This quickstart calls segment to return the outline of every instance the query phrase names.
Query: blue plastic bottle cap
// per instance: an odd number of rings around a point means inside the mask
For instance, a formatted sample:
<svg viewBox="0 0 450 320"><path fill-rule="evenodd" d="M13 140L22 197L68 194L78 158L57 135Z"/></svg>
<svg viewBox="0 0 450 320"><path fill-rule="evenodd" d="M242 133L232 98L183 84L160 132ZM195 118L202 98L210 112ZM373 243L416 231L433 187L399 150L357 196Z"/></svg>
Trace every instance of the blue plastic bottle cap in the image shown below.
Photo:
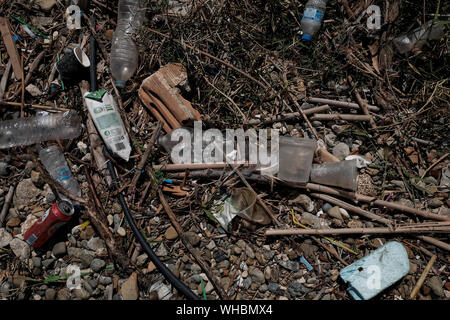
<svg viewBox="0 0 450 320"><path fill-rule="evenodd" d="M126 87L125 86L125 82L123 81L115 81L115 85L120 88Z"/></svg>
<svg viewBox="0 0 450 320"><path fill-rule="evenodd" d="M312 36L307 34L303 34L302 37L302 39L306 41L310 41L312 40Z"/></svg>

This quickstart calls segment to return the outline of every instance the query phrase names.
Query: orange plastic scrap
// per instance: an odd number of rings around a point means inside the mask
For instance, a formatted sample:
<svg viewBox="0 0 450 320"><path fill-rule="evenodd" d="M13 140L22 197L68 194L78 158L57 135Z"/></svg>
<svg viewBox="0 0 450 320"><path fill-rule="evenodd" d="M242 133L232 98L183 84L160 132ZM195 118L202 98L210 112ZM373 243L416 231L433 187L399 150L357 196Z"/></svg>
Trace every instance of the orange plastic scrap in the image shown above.
<svg viewBox="0 0 450 320"><path fill-rule="evenodd" d="M164 130L169 133L169 132L190 122L202 120L199 112L192 107L191 103L182 97L180 93L179 87L187 83L187 72L183 65L179 63L171 63L161 68L149 77L144 80L138 92L141 100L149 110L157 119L162 121Z"/></svg>

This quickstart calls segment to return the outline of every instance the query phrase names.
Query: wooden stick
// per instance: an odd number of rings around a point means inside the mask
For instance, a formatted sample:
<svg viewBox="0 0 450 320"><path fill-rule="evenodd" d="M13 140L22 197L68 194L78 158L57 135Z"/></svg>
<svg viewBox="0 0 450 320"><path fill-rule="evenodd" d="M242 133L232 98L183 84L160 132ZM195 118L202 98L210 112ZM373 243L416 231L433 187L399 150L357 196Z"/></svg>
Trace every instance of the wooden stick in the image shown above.
<svg viewBox="0 0 450 320"><path fill-rule="evenodd" d="M369 115L364 115L344 114L316 114L310 118L312 119L310 120L315 121L315 120L322 121L340 120L355 121L369 121L373 118Z"/></svg>
<svg viewBox="0 0 450 320"><path fill-rule="evenodd" d="M430 260L422 274L411 293L409 298L410 300L414 300L416 296L424 282L430 270L436 259L436 257L437 256L433 255Z"/></svg>
<svg viewBox="0 0 450 320"><path fill-rule="evenodd" d="M337 106L342 108L355 109L361 110L361 108L358 104L349 102L332 100L328 99L311 97L306 100L308 102L325 104ZM380 110L377 106L367 105L368 109L371 111L377 112Z"/></svg>
<svg viewBox="0 0 450 320"><path fill-rule="evenodd" d="M431 237L427 236L417 236L417 238L434 245L440 248L445 250L450 251L450 244L446 243Z"/></svg>
<svg viewBox="0 0 450 320"><path fill-rule="evenodd" d="M179 171L192 170L215 169L221 169L226 168L228 164L226 163L201 164L203 163L198 164L192 163L194 164L174 164L156 165L152 166L153 170L170 171ZM245 167L249 166L248 162L246 162L242 164L240 163L231 163L230 165L234 167L237 167L241 165Z"/></svg>
<svg viewBox="0 0 450 320"><path fill-rule="evenodd" d="M29 82L34 71L39 65L39 64L43 58L46 52L45 50L39 53L39 54L31 64L28 71L24 81L24 86L26 86ZM18 88L13 95L13 96L8 98L9 100L13 100L19 94L20 90L19 88Z"/></svg>
<svg viewBox="0 0 450 320"><path fill-rule="evenodd" d="M302 116L305 121L317 140L319 140L320 139L316 131L312 125L311 124L308 118L305 113L300 106L294 97L291 93L288 93L288 95L290 99L294 104L297 108L299 112Z"/></svg>
<svg viewBox="0 0 450 320"><path fill-rule="evenodd" d="M314 197L318 198L331 203L362 216L374 222L377 222L382 223L388 226L390 226L394 223L390 220L382 217L360 208L344 202L344 201L334 198L328 195L323 194L311 193L310 195Z"/></svg>
<svg viewBox="0 0 450 320"><path fill-rule="evenodd" d="M20 116L23 117L24 117L24 113L23 108L24 110L25 96L25 79L22 75L21 84L21 107ZM22 53L21 58L22 71L23 73L24 63L24 56Z"/></svg>
<svg viewBox="0 0 450 320"><path fill-rule="evenodd" d="M20 58L16 47L13 38L9 22L6 17L0 17L0 29L3 39L4 44L6 48L11 61L15 77L19 80L22 80L24 76L23 72Z"/></svg>
<svg viewBox="0 0 450 320"><path fill-rule="evenodd" d="M450 152L445 154L436 161L429 167L427 168L423 174L422 173L421 179L423 179L429 171L430 170L440 162L448 156L450 155Z"/></svg>
<svg viewBox="0 0 450 320"><path fill-rule="evenodd" d="M164 124L160 121L159 121L155 130L153 133L151 138L147 146L147 149L143 155L138 165L137 170L134 175L130 184L128 190L129 194L133 188L136 184L141 174L142 169L143 169L148 158L152 151L153 146L160 132L163 125Z"/></svg>
<svg viewBox="0 0 450 320"><path fill-rule="evenodd" d="M0 214L0 228L1 228L3 224L6 217L6 212L7 214L11 201L12 201L16 185L16 184L10 186L7 196L6 196L4 204L2 210Z"/></svg>
<svg viewBox="0 0 450 320"><path fill-rule="evenodd" d="M419 223L417 227L399 227L395 229L393 228L382 227L380 228L353 228L331 229L298 229L294 228L290 229L270 229L265 232L265 236L288 235L334 235L357 234L402 234L425 233L429 232L434 233L450 233L450 226L444 226L440 227L438 226L434 226L420 227Z"/></svg>
<svg viewBox="0 0 450 320"><path fill-rule="evenodd" d="M0 100L3 99L4 94L9 76L10 71L12 66L10 58L8 62L6 65L5 70L2 77L0 84Z"/></svg>
<svg viewBox="0 0 450 320"><path fill-rule="evenodd" d="M355 89L355 93L357 101L361 108L364 114L370 116L370 121L369 119L370 124L373 129L377 129L377 127L374 120L373 119L370 115L368 105L366 101L362 99L357 89ZM354 84L352 80L351 76L348 76L349 83L353 86Z"/></svg>
<svg viewBox="0 0 450 320"><path fill-rule="evenodd" d="M301 116L299 112L294 112L290 113L287 113L270 117L263 119L253 119L248 122L249 124L254 125L263 124L267 124L275 122L285 121L293 119L296 119ZM326 111L330 109L331 108L327 105L322 105L324 106L320 106L304 110L304 114L306 115L310 115L316 113Z"/></svg>
<svg viewBox="0 0 450 320"><path fill-rule="evenodd" d="M228 299L228 296L224 290L220 285L217 278L213 274L210 268L200 255L199 253L190 243L183 232L181 225L179 224L175 215L171 209L161 190L159 188L158 192L160 200L168 216L186 248L190 252L197 262L201 267L216 290L221 299L226 300Z"/></svg>
<svg viewBox="0 0 450 320"><path fill-rule="evenodd" d="M57 107L41 105L29 104L24 104L24 108L30 108L42 110L53 111L57 111L61 112L68 111L71 109ZM16 107L21 107L22 104L17 102L11 102L3 100L0 100L0 105L4 105Z"/></svg>

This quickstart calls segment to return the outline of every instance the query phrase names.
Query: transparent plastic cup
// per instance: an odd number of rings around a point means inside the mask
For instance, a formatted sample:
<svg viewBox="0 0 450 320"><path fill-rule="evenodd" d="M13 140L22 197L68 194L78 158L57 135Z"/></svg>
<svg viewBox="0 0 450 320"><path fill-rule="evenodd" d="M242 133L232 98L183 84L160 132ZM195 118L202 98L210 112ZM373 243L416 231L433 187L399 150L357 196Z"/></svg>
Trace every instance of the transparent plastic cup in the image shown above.
<svg viewBox="0 0 450 320"><path fill-rule="evenodd" d="M334 186L349 190L356 191L357 189L357 179L358 175L357 166L357 160L356 159L352 160L331 163L315 164L312 166L311 175L311 182L316 183L322 184L330 186Z"/></svg>
<svg viewBox="0 0 450 320"><path fill-rule="evenodd" d="M239 188L233 190L230 200L232 214L240 216L240 217L255 223L265 225L270 224L271 220L264 210L257 202L256 196L250 189L246 188Z"/></svg>
<svg viewBox="0 0 450 320"><path fill-rule="evenodd" d="M315 149L317 148L317 143L315 140L295 137L280 137L279 144L279 165L278 178L286 181L298 183L308 183Z"/></svg>

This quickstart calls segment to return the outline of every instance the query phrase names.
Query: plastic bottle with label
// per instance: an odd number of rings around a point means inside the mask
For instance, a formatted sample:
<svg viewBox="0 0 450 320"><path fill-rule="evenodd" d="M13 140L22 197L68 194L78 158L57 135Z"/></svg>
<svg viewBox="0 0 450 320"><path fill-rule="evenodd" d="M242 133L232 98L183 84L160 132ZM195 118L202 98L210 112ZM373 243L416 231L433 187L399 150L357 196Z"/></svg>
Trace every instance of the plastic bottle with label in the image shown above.
<svg viewBox="0 0 450 320"><path fill-rule="evenodd" d="M301 22L302 30L303 32L302 39L306 41L311 41L315 33L320 29L325 11L326 7L326 0L310 0L306 3L303 16Z"/></svg>

